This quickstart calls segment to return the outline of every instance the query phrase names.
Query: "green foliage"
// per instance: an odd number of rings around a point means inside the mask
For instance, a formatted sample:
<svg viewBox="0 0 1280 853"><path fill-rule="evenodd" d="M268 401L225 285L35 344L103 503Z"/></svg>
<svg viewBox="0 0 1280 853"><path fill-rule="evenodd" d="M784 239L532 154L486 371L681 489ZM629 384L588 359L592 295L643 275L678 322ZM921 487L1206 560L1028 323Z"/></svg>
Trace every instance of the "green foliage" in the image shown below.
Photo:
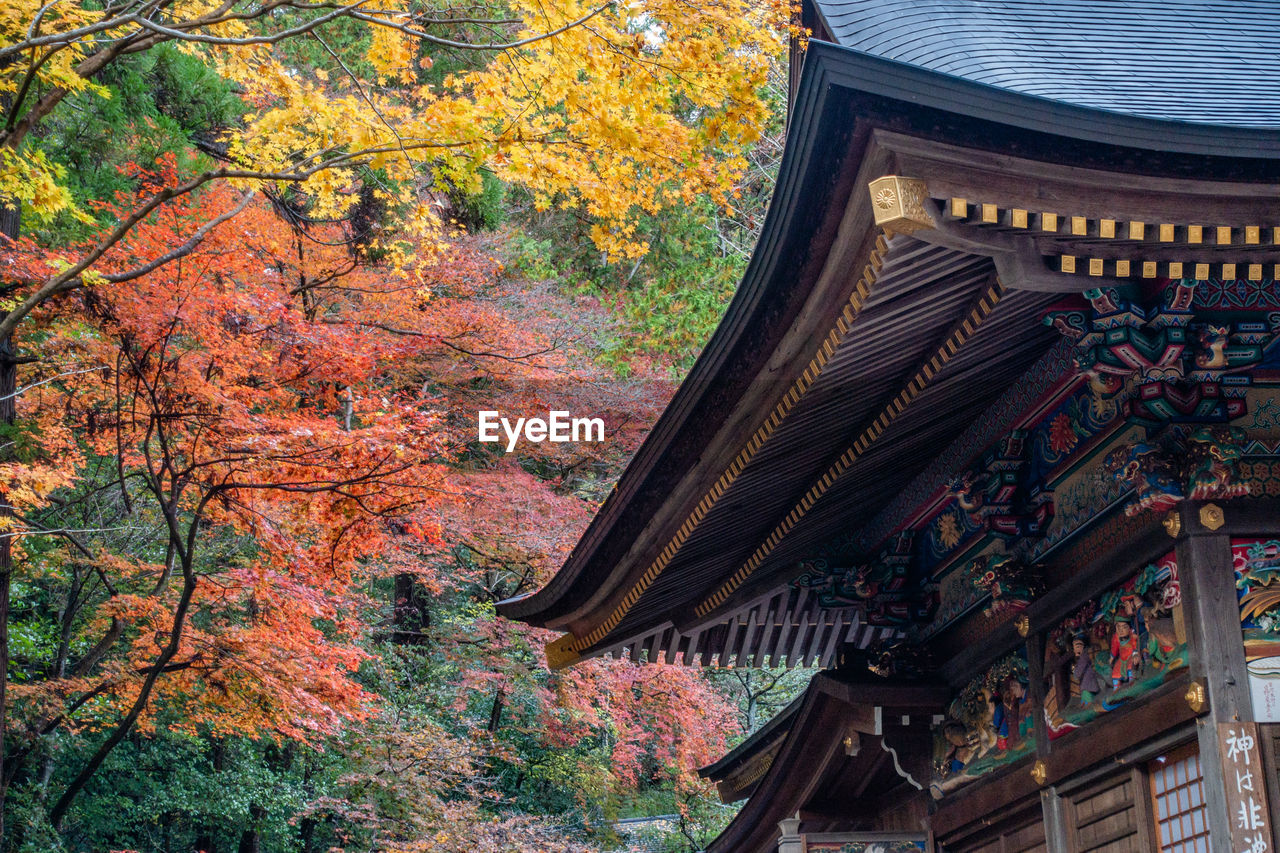
<svg viewBox="0 0 1280 853"><path fill-rule="evenodd" d="M193 56L168 44L122 59L108 66L98 81L111 92L108 98L85 92L72 97L71 109L59 111L43 121L34 144L67 170L75 203L92 214L98 201L114 199L118 193L130 191L134 185L130 164L152 164L161 154L172 154L187 162L200 157L192 146L216 147L220 132L236 123L244 108L226 81ZM42 236L56 244L88 235L92 228L61 215Z"/></svg>
<svg viewBox="0 0 1280 853"><path fill-rule="evenodd" d="M470 231L493 231L503 222L506 185L489 171L481 171L481 186L478 192L466 192L458 188L448 194L454 207L453 219Z"/></svg>
<svg viewBox="0 0 1280 853"><path fill-rule="evenodd" d="M153 737L130 737L113 752L99 777L82 795L62 836L52 831L43 817L47 796L68 781L55 771L47 783L22 785L13 796L14 824L23 827L14 849L22 851L131 849L146 853L174 850L236 849L248 833L255 833L263 850L295 850L299 829L293 820L305 802L316 793L317 776L322 776L327 756L295 747L233 739L215 739L162 729ZM51 754L61 758L54 767L69 767L97 744L94 737L61 737L51 742Z"/></svg>

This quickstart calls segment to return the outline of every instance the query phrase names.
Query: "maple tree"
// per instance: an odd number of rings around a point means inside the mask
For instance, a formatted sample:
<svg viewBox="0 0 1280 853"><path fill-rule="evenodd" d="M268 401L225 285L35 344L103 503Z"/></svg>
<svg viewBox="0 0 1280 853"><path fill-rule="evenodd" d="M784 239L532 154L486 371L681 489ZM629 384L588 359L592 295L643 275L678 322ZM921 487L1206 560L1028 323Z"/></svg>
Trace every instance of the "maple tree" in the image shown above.
<svg viewBox="0 0 1280 853"><path fill-rule="evenodd" d="M546 672L540 633L495 619L491 602L539 586L560 563L674 387L661 357L629 356L625 381L597 359L604 337L630 334L603 300L511 274L482 241L452 232L443 221L495 177L519 187L535 208L561 207L609 262L646 252L664 206L724 209L772 107L760 92L786 4L677 2L467 6L304 2L60 5L19 0L0 16L0 324L0 804L19 803L25 820L0 830L9 847L66 840L101 847L89 823L134 838L95 779L130 772L130 756L182 756L153 800L181 813L204 814L179 785L254 767L289 791L287 805L260 780L238 810L244 850L273 833L310 849L346 843L390 850L574 848L565 825L523 815L564 809L594 823L633 791L675 787L678 803L701 795L691 769L715 758L737 729L725 700L705 680L619 661L560 676ZM465 416L483 406L530 414L566 406L603 415L610 440L599 445L528 445L515 455L475 443ZM228 842L216 819L194 818L191 843L206 851Z"/></svg>
<svg viewBox="0 0 1280 853"><path fill-rule="evenodd" d="M519 838L551 850L547 828L514 813L488 814L502 803L577 788L593 777L606 798L664 779L692 792L692 769L721 753L735 728L724 700L694 674L615 662L556 677L545 669L540 632L495 618L492 602L540 585L562 561L609 481L674 387L647 376L617 381L581 355L582 311L598 311L589 298L566 303L540 285L505 276L500 261L459 241L428 261L394 270L370 265L344 237L344 226L283 227L278 209L258 202L215 229L186 257L114 287L86 289L34 314L26 329L43 354L20 390L25 416L12 436L22 449L2 469L24 608L15 628L26 638L10 703L9 780L28 780L43 761L49 820L57 829L130 732L213 740L245 738L341 747L347 765L340 780L309 792L297 820L396 849L499 849ZM451 420L485 405L536 411L575 400L606 418L617 443L525 446L517 456L481 444ZM113 248L103 263L108 271L173 242L189 218L211 219L241 202L234 192L216 190L168 205ZM428 707L403 711L360 669L391 658L367 644L370 632L431 654L422 682L445 685ZM58 255L24 239L9 256L11 277L37 279L58 263ZM156 174L139 174L141 195L172 177L167 159ZM55 744L62 733L94 746L71 753ZM585 815L604 806L579 791L575 807ZM396 599L389 608L369 592L390 585Z"/></svg>
<svg viewBox="0 0 1280 853"><path fill-rule="evenodd" d="M328 259L292 269L293 245L279 243L270 209L247 211L235 231L215 229L196 252L123 288L84 290L74 310L63 305L35 328L44 358L22 395L33 414L21 427L40 434L40 446L4 465L4 495L11 511L17 561L36 567L26 579L62 600L57 660L32 666L30 681L14 689L27 750L59 727L106 728L110 733L49 811L56 827L81 788L133 725L149 728L158 709L169 709L189 731L204 728L216 735L268 733L302 739L335 731L340 720L365 716L367 697L350 678L360 662L359 578L379 565L365 558L393 536L430 543L439 533L420 511L438 498L436 415L411 396L385 386L369 397L351 392L380 379L381 365L402 350L401 336L382 331L389 300L417 300L414 289L357 279L335 284ZM165 244L192 212L181 202L140 225L105 258L108 269ZM127 548L110 540L114 529L143 526ZM216 190L200 199L202 204L235 204Z"/></svg>

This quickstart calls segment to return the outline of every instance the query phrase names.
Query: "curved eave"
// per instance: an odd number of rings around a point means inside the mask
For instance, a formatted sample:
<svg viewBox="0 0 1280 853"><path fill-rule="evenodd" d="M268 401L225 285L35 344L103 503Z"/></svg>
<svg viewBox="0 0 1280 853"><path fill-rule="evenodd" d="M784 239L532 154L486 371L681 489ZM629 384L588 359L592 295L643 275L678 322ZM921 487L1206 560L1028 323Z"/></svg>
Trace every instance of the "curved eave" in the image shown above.
<svg viewBox="0 0 1280 853"><path fill-rule="evenodd" d="M803 701L803 692L761 727L719 760L698 770L699 775L703 778L717 781L727 775L729 771L747 761L772 744L776 737L784 735L790 729L792 720L798 712Z"/></svg>
<svg viewBox="0 0 1280 853"><path fill-rule="evenodd" d="M534 624L561 627L574 618L590 622L594 611L632 583L636 567L621 565L637 538L669 536L670 530L653 528L652 519L675 498L677 487L690 469L712 454L709 444L768 361L814 279L803 274L830 245L833 218L825 208L834 202L830 176L840 172L855 133L881 128L963 146L1066 165L1193 180L1280 185L1280 130L1168 121L1099 110L1014 92L816 41L810 45L793 110L779 177L762 233L743 280L725 316L701 356L560 571L542 590L499 603L500 614Z"/></svg>
<svg viewBox="0 0 1280 853"><path fill-rule="evenodd" d="M900 718L903 713L921 715L924 719L941 710L950 697L947 688L934 685L860 681L833 670L814 676L791 716L791 724L773 761L755 787L749 799L723 832L707 846L707 853L759 853L775 849L779 821L805 811L815 799L835 797L848 807L851 819L859 806L874 804L906 782L903 770L896 771L878 742L890 736L882 730L880 719ZM907 756L899 742L894 760L918 773L932 761L928 754ZM841 779L848 781L851 768L862 792L850 799L851 791L830 787ZM846 737L869 737L861 750L847 750ZM917 735L914 742L923 746L925 739ZM865 798L865 805L854 801ZM898 729L897 736L908 730Z"/></svg>

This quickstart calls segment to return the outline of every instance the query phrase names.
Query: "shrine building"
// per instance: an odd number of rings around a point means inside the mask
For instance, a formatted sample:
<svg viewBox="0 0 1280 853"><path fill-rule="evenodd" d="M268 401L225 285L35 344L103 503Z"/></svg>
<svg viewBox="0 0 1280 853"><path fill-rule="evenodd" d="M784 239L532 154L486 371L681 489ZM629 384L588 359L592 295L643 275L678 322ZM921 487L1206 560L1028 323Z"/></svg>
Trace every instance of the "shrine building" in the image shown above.
<svg viewBox="0 0 1280 853"><path fill-rule="evenodd" d="M503 615L560 631L546 652L553 668L603 654L696 666L821 666L793 705L704 772L741 811L709 848L713 853L1198 851L1265 853L1280 850L1280 120L1280 2L1020 0L804 0L801 17L813 38L795 49L787 144L769 213L748 269L722 324L564 566L542 591L500 604Z"/></svg>

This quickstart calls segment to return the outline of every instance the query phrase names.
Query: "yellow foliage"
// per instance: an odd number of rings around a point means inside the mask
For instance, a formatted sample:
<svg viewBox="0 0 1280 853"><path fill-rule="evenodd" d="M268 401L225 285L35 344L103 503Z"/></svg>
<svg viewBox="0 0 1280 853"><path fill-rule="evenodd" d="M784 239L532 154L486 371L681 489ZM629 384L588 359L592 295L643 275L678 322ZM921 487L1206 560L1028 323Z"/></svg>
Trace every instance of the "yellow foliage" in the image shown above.
<svg viewBox="0 0 1280 853"><path fill-rule="evenodd" d="M440 43L464 38L458 26L438 25L439 8L416 0L398 0L344 11L369 33L364 57L336 57L331 67L303 76L276 45L218 42L300 27L308 20L295 10L281 9L265 17L226 16L220 1L188 0L165 6L155 25L203 38L180 43L234 83L248 107L242 125L225 136L232 162L278 182L300 183L318 217L340 216L349 209L368 167L385 170L392 204L412 217L405 225L411 233L428 234L438 225L435 207L421 198L435 180L475 188L482 167L531 190L538 207L556 204L583 210L598 221L592 235L601 249L615 256L636 257L647 248L633 237L638 216L703 194L726 206L746 148L758 138L768 113L760 97L771 54L781 50L791 8L778 0L642 0L598 6L591 0L569 0L549 5L533 0L511 0L510 17L523 21L483 27L488 65L450 75L437 87L420 77ZM80 73L102 57L112 39L137 38L140 22L73 5L49 4L34 27L41 0L10 0L0 11L0 48L18 60L0 64L0 92L13 93L34 81L40 88L107 93ZM0 192L19 199L39 217L69 209L65 177L36 153L9 153L0 164ZM48 48L28 42L33 32L44 38L62 32L67 38L34 73L29 62ZM373 69L367 80L351 77L361 67ZM326 38L323 24L313 35Z"/></svg>

